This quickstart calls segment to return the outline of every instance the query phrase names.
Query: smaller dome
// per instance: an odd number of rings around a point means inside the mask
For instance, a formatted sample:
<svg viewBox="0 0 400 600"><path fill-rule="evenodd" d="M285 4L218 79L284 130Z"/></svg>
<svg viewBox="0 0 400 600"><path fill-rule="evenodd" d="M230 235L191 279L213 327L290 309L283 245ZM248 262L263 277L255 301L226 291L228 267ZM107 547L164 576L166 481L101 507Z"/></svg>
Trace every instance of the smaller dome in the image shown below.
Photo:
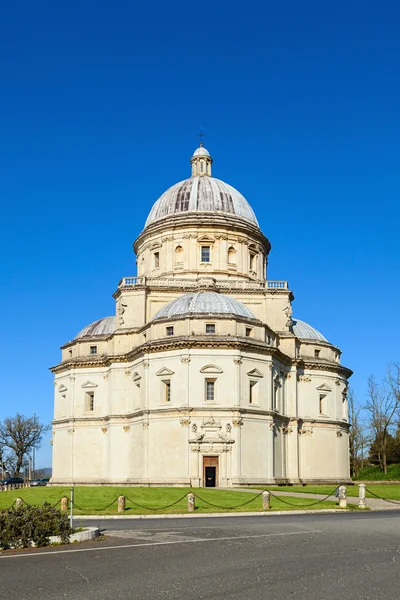
<svg viewBox="0 0 400 600"><path fill-rule="evenodd" d="M319 331L312 327L308 324L302 321L297 319L293 319L293 332L295 336L301 339L309 339L321 341L328 342L328 341Z"/></svg>
<svg viewBox="0 0 400 600"><path fill-rule="evenodd" d="M114 333L116 329L116 316L109 316L96 321L90 324L85 327L76 335L74 339L80 339L86 337L91 337L107 335Z"/></svg>
<svg viewBox="0 0 400 600"><path fill-rule="evenodd" d="M158 312L152 320L164 318L171 318L189 314L232 314L250 319L256 318L246 306L234 298L214 292L198 292L196 293L186 294L169 303Z"/></svg>
<svg viewBox="0 0 400 600"><path fill-rule="evenodd" d="M194 151L193 156L192 158L200 156L205 156L210 157L210 154L208 150L201 145L201 146Z"/></svg>

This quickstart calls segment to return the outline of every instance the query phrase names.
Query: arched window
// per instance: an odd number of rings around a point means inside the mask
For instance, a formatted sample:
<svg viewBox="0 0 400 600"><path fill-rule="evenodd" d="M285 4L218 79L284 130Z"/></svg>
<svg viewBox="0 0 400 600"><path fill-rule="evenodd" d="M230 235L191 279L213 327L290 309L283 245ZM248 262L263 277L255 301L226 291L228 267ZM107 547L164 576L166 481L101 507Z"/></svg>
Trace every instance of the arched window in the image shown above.
<svg viewBox="0 0 400 600"><path fill-rule="evenodd" d="M232 245L228 250L228 264L233 265L237 264L236 263L236 251Z"/></svg>
<svg viewBox="0 0 400 600"><path fill-rule="evenodd" d="M183 249L180 245L176 247L175 252L175 263L179 263L178 264L183 262Z"/></svg>

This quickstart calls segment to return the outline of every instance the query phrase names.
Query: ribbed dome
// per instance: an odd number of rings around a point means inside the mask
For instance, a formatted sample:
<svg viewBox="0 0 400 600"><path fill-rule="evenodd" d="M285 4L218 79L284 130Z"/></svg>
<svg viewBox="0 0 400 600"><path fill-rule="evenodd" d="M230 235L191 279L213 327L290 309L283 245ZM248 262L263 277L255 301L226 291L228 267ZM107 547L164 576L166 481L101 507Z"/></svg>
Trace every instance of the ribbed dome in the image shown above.
<svg viewBox="0 0 400 600"><path fill-rule="evenodd" d="M85 327L76 335L74 339L80 339L86 337L92 337L112 334L116 329L116 316L110 316L101 319L90 324Z"/></svg>
<svg viewBox="0 0 400 600"><path fill-rule="evenodd" d="M297 319L293 319L293 332L295 336L301 339L312 339L326 342L328 341L319 331L312 327L308 324L302 321Z"/></svg>
<svg viewBox="0 0 400 600"><path fill-rule="evenodd" d="M251 319L256 319L247 307L234 298L214 292L198 292L185 295L176 299L165 306L156 314L153 320L164 318L171 318L189 314L232 314Z"/></svg>
<svg viewBox="0 0 400 600"><path fill-rule="evenodd" d="M258 227L258 222L252 209L246 199L233 187L218 179L204 175L202 176L194 176L178 183L169 188L157 201L152 208L146 222L145 227L158 220L168 216L172 216L183 213L204 212L218 212L233 215L251 222Z"/></svg>

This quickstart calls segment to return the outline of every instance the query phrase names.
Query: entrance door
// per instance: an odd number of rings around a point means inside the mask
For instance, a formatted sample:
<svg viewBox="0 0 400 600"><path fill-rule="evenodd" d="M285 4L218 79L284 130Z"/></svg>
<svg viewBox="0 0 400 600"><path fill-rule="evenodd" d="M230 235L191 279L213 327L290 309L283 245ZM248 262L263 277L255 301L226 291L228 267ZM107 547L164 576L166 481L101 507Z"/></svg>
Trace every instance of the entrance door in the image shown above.
<svg viewBox="0 0 400 600"><path fill-rule="evenodd" d="M203 487L218 487L218 457L203 457Z"/></svg>

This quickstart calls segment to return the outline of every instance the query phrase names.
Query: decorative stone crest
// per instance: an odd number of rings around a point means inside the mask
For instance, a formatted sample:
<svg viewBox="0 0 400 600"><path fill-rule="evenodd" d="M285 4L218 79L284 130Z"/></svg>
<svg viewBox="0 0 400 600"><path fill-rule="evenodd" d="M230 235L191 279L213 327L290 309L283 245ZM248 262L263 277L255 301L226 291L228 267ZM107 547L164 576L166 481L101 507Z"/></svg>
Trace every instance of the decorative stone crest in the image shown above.
<svg viewBox="0 0 400 600"><path fill-rule="evenodd" d="M108 428L106 427L102 427L101 432L102 430L103 434L107 434L108 430Z"/></svg>
<svg viewBox="0 0 400 600"><path fill-rule="evenodd" d="M184 417L180 419L180 424L183 426L189 426L191 422L191 421L190 417Z"/></svg>
<svg viewBox="0 0 400 600"><path fill-rule="evenodd" d="M129 432L131 428L129 427L131 426L125 425L127 426L123 426L124 433L125 432Z"/></svg>
<svg viewBox="0 0 400 600"><path fill-rule="evenodd" d="M241 427L243 424L243 420L240 416L239 418L236 418L232 419L232 425L235 427Z"/></svg>

